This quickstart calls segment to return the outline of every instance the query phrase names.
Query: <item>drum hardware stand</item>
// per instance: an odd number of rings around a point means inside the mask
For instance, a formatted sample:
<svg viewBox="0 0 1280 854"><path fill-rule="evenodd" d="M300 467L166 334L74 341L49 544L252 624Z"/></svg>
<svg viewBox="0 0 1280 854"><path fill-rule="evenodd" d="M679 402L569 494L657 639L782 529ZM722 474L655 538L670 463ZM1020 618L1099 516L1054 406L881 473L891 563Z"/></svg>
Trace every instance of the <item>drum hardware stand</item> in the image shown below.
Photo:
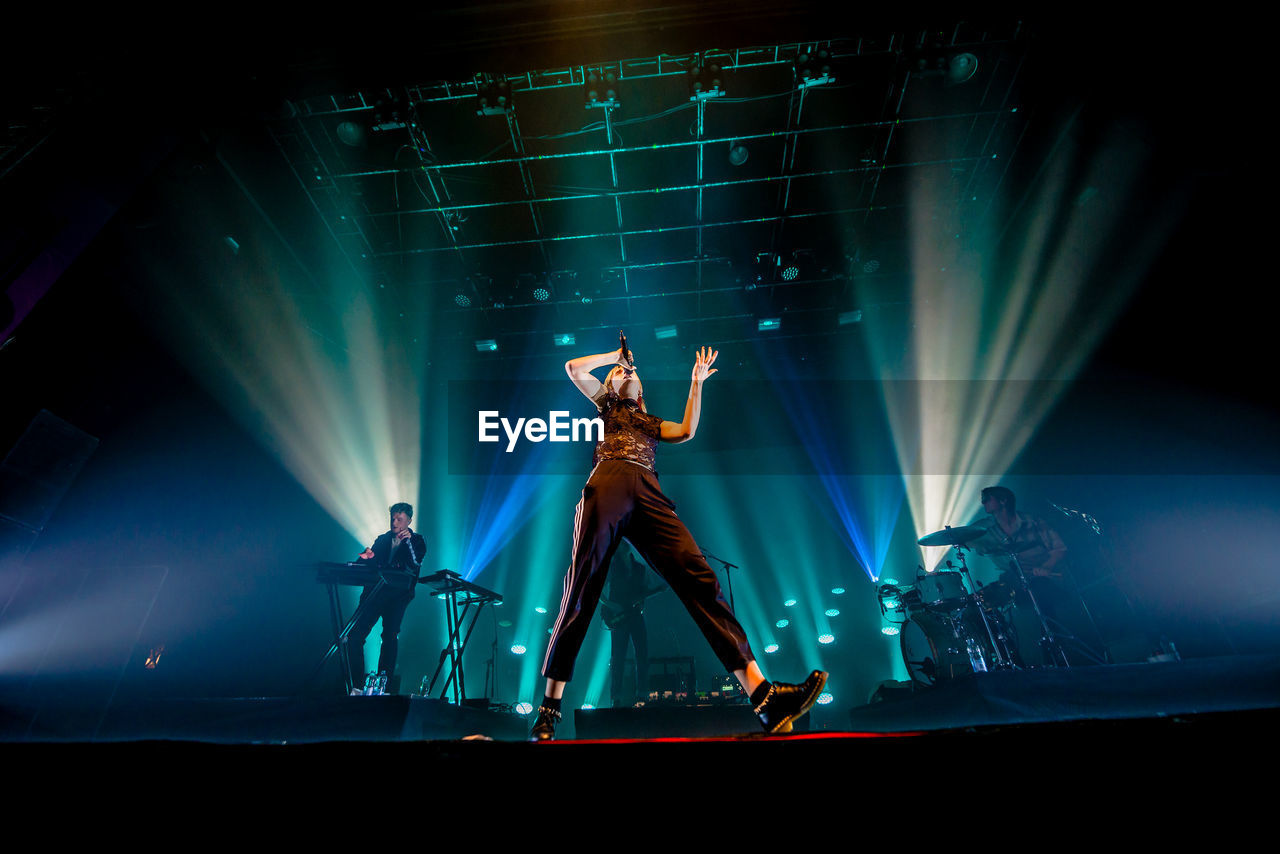
<svg viewBox="0 0 1280 854"><path fill-rule="evenodd" d="M971 577L965 556L965 548L962 543L957 543L952 546L957 553L960 564L959 568L970 589L976 592L971 595L989 639L993 653L995 667L1002 669L1014 669L1015 665L1002 647L1001 639L998 639L987 615L985 605L976 593L979 589ZM946 526L946 530L950 530L950 526Z"/></svg>
<svg viewBox="0 0 1280 854"><path fill-rule="evenodd" d="M1043 630L1043 634L1040 641L1041 645L1048 653L1051 661L1060 662L1063 667L1070 669L1071 665L1062 646L1053 632L1038 603L1016 553L1009 551L1007 555L1011 560L1021 584L1029 599ZM1012 542L1006 533L1003 544L1008 545Z"/></svg>

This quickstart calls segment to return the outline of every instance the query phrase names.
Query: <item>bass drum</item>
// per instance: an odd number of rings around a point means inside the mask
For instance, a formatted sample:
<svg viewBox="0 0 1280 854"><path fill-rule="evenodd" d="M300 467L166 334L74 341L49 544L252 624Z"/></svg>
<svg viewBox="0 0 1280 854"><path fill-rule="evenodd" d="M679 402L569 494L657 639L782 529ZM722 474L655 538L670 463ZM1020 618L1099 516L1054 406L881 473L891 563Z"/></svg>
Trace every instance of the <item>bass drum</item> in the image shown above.
<svg viewBox="0 0 1280 854"><path fill-rule="evenodd" d="M992 663L988 642L984 642L975 635L967 614L953 622L943 616L927 613L913 614L910 620L902 624L900 632L900 645L902 656L912 682L919 686L928 687L975 671L969 656L966 635L974 636L973 644L981 653L989 669Z"/></svg>

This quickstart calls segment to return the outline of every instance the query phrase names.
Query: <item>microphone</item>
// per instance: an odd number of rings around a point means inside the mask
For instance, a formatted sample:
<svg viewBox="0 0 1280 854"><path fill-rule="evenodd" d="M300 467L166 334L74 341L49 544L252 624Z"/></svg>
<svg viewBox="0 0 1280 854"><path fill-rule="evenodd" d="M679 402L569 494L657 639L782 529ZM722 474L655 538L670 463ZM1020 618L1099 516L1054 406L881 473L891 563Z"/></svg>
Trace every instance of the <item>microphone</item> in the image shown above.
<svg viewBox="0 0 1280 854"><path fill-rule="evenodd" d="M631 353L628 348L625 334L621 329L619 335L620 347L624 361L626 361L628 365L634 367L634 361Z"/></svg>

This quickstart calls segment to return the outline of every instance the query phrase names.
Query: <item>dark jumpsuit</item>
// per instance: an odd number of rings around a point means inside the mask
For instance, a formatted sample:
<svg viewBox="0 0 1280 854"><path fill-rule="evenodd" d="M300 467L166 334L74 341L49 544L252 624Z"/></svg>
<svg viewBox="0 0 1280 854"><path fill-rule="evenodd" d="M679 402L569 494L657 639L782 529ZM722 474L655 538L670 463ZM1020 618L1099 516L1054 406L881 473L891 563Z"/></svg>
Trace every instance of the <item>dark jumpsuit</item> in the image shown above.
<svg viewBox="0 0 1280 854"><path fill-rule="evenodd" d="M678 596L728 672L739 670L755 659L743 629L723 595L717 579L688 530L675 513L675 504L661 492L654 464L661 419L641 411L638 404L603 388L594 399L604 423L604 439L595 447L594 466L576 507L571 562L564 580L562 600L542 669L545 677L559 681L570 681L574 664L601 595L611 560L622 538L629 541Z"/></svg>

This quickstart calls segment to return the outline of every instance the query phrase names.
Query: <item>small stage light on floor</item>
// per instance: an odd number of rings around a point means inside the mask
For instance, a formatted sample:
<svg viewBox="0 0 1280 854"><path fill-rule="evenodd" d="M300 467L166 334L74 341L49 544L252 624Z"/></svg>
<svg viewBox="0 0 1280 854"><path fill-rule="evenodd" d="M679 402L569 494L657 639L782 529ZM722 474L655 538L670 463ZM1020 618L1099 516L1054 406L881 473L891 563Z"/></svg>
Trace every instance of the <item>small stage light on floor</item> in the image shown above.
<svg viewBox="0 0 1280 854"><path fill-rule="evenodd" d="M797 604L797 600L793 598L789 598L784 601L784 607L792 607Z"/></svg>
<svg viewBox="0 0 1280 854"><path fill-rule="evenodd" d="M881 630L882 634L889 636L897 636L901 630L896 626L884 626Z"/></svg>
<svg viewBox="0 0 1280 854"><path fill-rule="evenodd" d="M780 329L781 323L780 318L766 318L758 320L758 331L775 331Z"/></svg>
<svg viewBox="0 0 1280 854"><path fill-rule="evenodd" d="M775 622L775 627L780 628L786 628L789 624L789 620L785 619L782 619Z"/></svg>
<svg viewBox="0 0 1280 854"><path fill-rule="evenodd" d="M596 708L593 704L585 703L580 707L583 710L593 710Z"/></svg>
<svg viewBox="0 0 1280 854"><path fill-rule="evenodd" d="M828 692L822 692L819 696L816 702L821 705L831 704L834 699L832 694Z"/></svg>
<svg viewBox="0 0 1280 854"><path fill-rule="evenodd" d="M779 649L779 645L775 643L771 643L764 647L764 652L767 654L772 654L777 653Z"/></svg>
<svg viewBox="0 0 1280 854"><path fill-rule="evenodd" d="M536 613L543 614L547 614L547 609L543 607L539 606L534 609Z"/></svg>
<svg viewBox="0 0 1280 854"><path fill-rule="evenodd" d="M516 655L524 655L527 651L526 645L520 644L515 644L510 648L512 653Z"/></svg>
<svg viewBox="0 0 1280 854"><path fill-rule="evenodd" d="M576 343L575 335L571 333L556 333L553 337L556 346L570 346Z"/></svg>
<svg viewBox="0 0 1280 854"><path fill-rule="evenodd" d="M831 592L836 595L841 595L845 593L845 588L841 587L832 588Z"/></svg>
<svg viewBox="0 0 1280 854"><path fill-rule="evenodd" d="M515 711L522 716L527 716L533 712L533 707L531 703L525 702L520 702L515 707Z"/></svg>
<svg viewBox="0 0 1280 854"><path fill-rule="evenodd" d="M832 634L823 634L818 637L818 642L823 645L834 643L836 637Z"/></svg>
<svg viewBox="0 0 1280 854"><path fill-rule="evenodd" d="M830 617L834 617L840 615L840 610L833 608L831 608L824 611L825 616Z"/></svg>

